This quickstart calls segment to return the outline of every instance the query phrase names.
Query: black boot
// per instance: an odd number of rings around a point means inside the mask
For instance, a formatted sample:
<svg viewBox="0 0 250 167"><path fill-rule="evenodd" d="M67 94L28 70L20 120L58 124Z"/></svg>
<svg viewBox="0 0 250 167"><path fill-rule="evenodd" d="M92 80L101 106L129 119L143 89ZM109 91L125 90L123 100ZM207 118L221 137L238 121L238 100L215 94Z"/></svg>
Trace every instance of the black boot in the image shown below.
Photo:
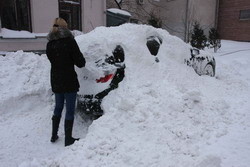
<svg viewBox="0 0 250 167"><path fill-rule="evenodd" d="M65 120L64 129L65 127L65 146L67 146L71 145L77 140L79 140L79 138L73 138L72 135L73 126L74 120Z"/></svg>
<svg viewBox="0 0 250 167"><path fill-rule="evenodd" d="M53 115L52 120L52 136L50 141L53 142L54 142L59 138L57 134L60 122L61 117L60 117Z"/></svg>

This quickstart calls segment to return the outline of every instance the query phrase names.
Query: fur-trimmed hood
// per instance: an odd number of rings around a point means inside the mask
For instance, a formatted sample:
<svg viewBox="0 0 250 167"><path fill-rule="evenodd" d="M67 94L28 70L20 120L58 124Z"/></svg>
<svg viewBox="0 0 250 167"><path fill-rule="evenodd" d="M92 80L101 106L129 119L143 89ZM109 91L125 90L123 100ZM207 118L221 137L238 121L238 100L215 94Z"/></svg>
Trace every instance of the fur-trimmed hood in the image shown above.
<svg viewBox="0 0 250 167"><path fill-rule="evenodd" d="M59 27L57 32L50 32L47 36L47 38L49 41L56 40L63 38L68 38L66 37L74 38L74 37L70 31L69 29L65 28L63 28Z"/></svg>

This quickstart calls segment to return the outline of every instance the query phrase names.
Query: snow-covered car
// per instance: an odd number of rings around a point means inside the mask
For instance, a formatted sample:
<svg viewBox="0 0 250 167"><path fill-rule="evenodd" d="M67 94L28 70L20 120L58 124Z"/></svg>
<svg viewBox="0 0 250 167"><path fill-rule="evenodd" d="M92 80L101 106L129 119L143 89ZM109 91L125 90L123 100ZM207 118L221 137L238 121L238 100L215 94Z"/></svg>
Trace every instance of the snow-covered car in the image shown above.
<svg viewBox="0 0 250 167"><path fill-rule="evenodd" d="M183 66L191 66L198 75L204 75L215 76L215 60L213 56L207 52L196 49L185 43L183 41L176 37L169 35L167 31L161 29L157 29L150 26L141 26L129 24L123 26L108 28L98 28L87 34L79 36L76 39L81 51L87 60L86 68L78 70L78 76L81 88L78 94L77 103L77 108L83 117L90 117L90 119L95 119L101 116L103 113L101 106L102 99L111 91L118 88L119 84L126 76L126 69L131 65L126 63L126 56L134 56L129 53L138 53L142 57L147 57L149 65L152 63L160 64L166 62L164 59L173 59L183 64ZM84 39L92 39L91 41L87 41ZM136 59L139 56L135 56Z"/></svg>
<svg viewBox="0 0 250 167"><path fill-rule="evenodd" d="M189 66L193 67L193 68L198 75L208 75L212 77L216 76L215 75L215 67L216 65L214 57L210 54L209 53L202 50L196 49L198 48L192 48L191 46L190 51L190 57L186 59L184 59L184 62ZM158 53L158 51L162 43L162 39L158 36L151 36L147 38L147 42L146 44L150 52L153 56L156 56ZM160 60L156 59L157 62Z"/></svg>
<svg viewBox="0 0 250 167"><path fill-rule="evenodd" d="M191 54L191 58L185 62L188 64L188 65L193 67L195 71L198 75L208 75L212 77L216 76L215 75L215 71L216 63L214 57L208 53L202 50L200 50L196 48L191 48L190 50Z"/></svg>
<svg viewBox="0 0 250 167"><path fill-rule="evenodd" d="M96 90L99 86L99 90L98 93L95 89L95 93L85 94L79 94L77 100L77 108L79 112L82 116L84 118L92 119L96 119L100 117L103 113L103 111L101 108L101 102L104 97L111 91L117 88L118 88L118 84L123 80L125 73L124 55L124 51L122 47L118 44L113 51L111 56L106 55L106 57L104 60L100 59L96 61L95 60L96 66L97 67L102 68L104 76L95 79L94 81L97 85ZM92 75L91 74L87 72L86 76L84 76L85 80L89 80L89 78L88 74ZM89 83L89 84L93 86L93 83ZM112 66L109 69L108 66Z"/></svg>

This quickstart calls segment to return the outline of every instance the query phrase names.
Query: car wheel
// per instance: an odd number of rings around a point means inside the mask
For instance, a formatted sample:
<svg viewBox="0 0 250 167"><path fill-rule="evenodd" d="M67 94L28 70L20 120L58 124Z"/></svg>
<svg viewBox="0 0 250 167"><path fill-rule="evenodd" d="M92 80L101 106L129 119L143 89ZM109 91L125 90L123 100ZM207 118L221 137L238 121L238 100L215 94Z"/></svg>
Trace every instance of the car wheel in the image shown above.
<svg viewBox="0 0 250 167"><path fill-rule="evenodd" d="M209 63L205 66L203 74L206 75L213 77L215 76L215 73L214 68L212 64Z"/></svg>

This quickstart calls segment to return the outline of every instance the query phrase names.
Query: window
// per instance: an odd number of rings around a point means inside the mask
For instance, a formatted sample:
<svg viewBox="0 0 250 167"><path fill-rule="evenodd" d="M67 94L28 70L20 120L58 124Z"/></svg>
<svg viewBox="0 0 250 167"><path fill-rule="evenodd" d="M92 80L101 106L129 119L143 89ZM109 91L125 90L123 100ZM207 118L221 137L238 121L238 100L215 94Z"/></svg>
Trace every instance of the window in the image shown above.
<svg viewBox="0 0 250 167"><path fill-rule="evenodd" d="M3 0L1 10L1 19L2 27L5 28L13 30L26 30L31 32L32 30L31 26L30 11L30 0Z"/></svg>
<svg viewBox="0 0 250 167"><path fill-rule="evenodd" d="M74 30L80 30L82 29L81 24L81 0L59 0L59 16L65 20L68 24L69 29Z"/></svg>
<svg viewBox="0 0 250 167"><path fill-rule="evenodd" d="M250 20L250 9L246 10L241 10L240 13L240 20Z"/></svg>

